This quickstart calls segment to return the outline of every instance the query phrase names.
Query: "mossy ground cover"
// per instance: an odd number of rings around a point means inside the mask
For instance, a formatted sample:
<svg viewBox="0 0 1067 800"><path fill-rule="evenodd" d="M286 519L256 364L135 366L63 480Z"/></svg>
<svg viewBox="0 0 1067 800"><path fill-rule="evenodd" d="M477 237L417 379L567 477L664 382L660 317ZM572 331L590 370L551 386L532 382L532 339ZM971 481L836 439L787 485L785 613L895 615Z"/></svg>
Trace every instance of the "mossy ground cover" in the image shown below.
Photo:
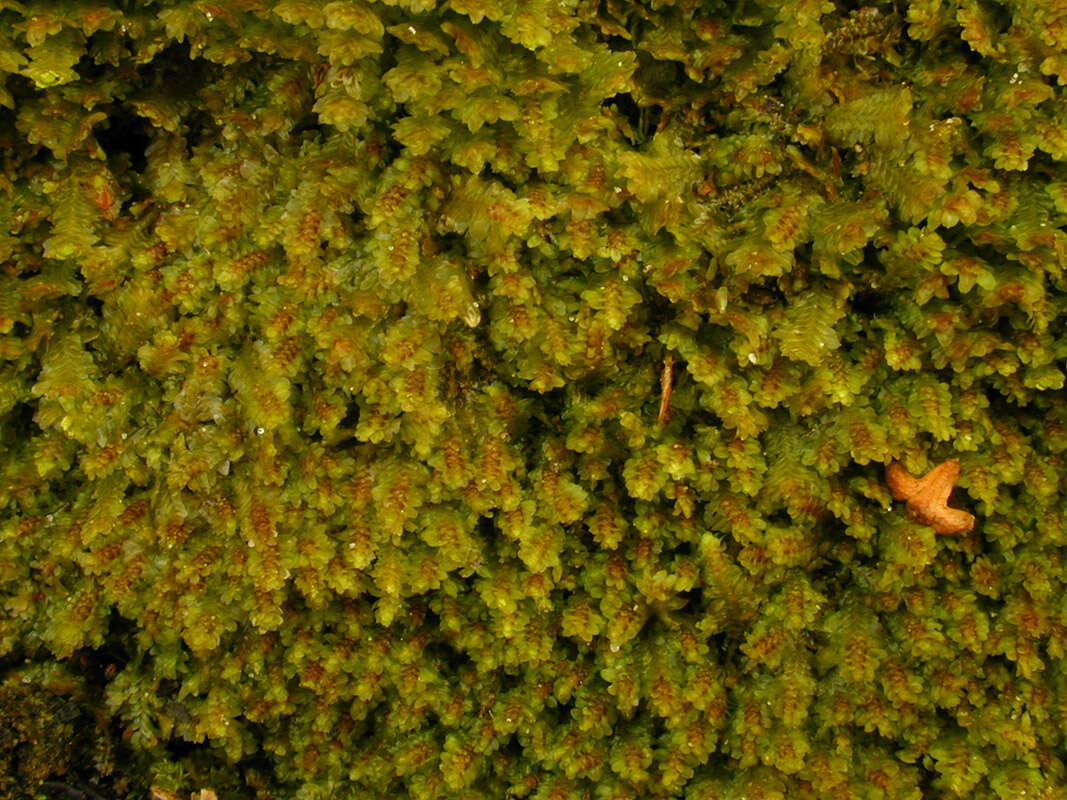
<svg viewBox="0 0 1067 800"><path fill-rule="evenodd" d="M0 764L19 779L0 791L140 797L212 787L223 798L530 798L534 800L1064 797L1067 724L1065 513L1067 310L1067 3L1062 0L731 1L507 0L0 0ZM956 459L959 465L952 526L890 491L887 466L900 486Z"/></svg>

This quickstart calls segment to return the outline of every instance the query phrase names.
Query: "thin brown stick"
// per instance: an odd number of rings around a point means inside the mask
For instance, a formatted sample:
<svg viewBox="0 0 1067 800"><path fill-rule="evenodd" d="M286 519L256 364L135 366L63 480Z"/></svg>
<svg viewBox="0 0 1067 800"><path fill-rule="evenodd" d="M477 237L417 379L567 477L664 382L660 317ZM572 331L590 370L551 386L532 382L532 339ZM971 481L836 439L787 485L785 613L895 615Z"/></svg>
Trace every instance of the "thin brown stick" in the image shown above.
<svg viewBox="0 0 1067 800"><path fill-rule="evenodd" d="M663 368L661 374L661 395L657 420L657 424L662 426L665 422L669 413L669 406L673 385L673 372L674 360L672 354L668 354L665 358Z"/></svg>

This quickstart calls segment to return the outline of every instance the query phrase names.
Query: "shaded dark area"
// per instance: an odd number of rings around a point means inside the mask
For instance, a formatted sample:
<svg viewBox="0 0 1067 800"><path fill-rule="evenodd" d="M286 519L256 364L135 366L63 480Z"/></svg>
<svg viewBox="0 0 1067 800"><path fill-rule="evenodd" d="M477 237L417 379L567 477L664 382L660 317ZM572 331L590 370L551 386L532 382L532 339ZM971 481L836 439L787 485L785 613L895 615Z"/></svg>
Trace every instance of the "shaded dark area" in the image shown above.
<svg viewBox="0 0 1067 800"><path fill-rule="evenodd" d="M636 127L639 123L640 108L630 93L623 93L615 95L604 102L603 107L612 108L620 114Z"/></svg>
<svg viewBox="0 0 1067 800"><path fill-rule="evenodd" d="M203 110L198 110L183 120L187 154L192 155L194 149L206 139L209 131L215 131L214 121L209 113Z"/></svg>
<svg viewBox="0 0 1067 800"><path fill-rule="evenodd" d="M661 105L655 104L647 106L640 106L630 93L619 93L601 103L603 107L610 108L620 114L632 127L634 134L631 144L637 146L647 141L656 130L662 119L664 111Z"/></svg>
<svg viewBox="0 0 1067 800"><path fill-rule="evenodd" d="M337 425L342 429L355 429L359 422L361 410L359 400L354 398L347 403L345 414Z"/></svg>
<svg viewBox="0 0 1067 800"><path fill-rule="evenodd" d="M67 798L70 800L105 800L102 795L88 788L76 788L57 781L47 781L41 784L40 790L46 797L53 798Z"/></svg>
<svg viewBox="0 0 1067 800"><path fill-rule="evenodd" d="M90 686L104 688L115 674L130 662L130 648L138 631L137 625L132 621L123 617L116 609L112 608L108 613L107 634L104 645L99 648L82 650L75 654L72 660L78 665L79 672Z"/></svg>
<svg viewBox="0 0 1067 800"><path fill-rule="evenodd" d="M324 126L318 120L318 116L309 116L297 123L291 130L291 135L297 137L307 133L312 134L312 138L316 138L322 135L324 131Z"/></svg>
<svg viewBox="0 0 1067 800"><path fill-rule="evenodd" d="M861 291L852 296L851 303L852 311L857 315L862 317L871 318L887 313L892 309L891 299L878 290L870 289Z"/></svg>
<svg viewBox="0 0 1067 800"><path fill-rule="evenodd" d="M15 442L38 431L34 418L37 408L37 402L20 401L16 403L9 413L4 423L4 427Z"/></svg>
<svg viewBox="0 0 1067 800"><path fill-rule="evenodd" d="M130 776L135 760L100 709L104 707L101 689L90 686L76 674L50 673L55 676L47 685L27 681L17 671L8 673L0 686L0 797L41 796L30 793L38 789L46 798L68 798L72 800L107 798L142 797L147 790L147 781L139 782Z"/></svg>
<svg viewBox="0 0 1067 800"><path fill-rule="evenodd" d="M128 158L131 170L139 173L144 171L147 165L146 150L151 141L146 120L127 107L121 107L109 115L108 120L98 126L95 130L97 140L109 159Z"/></svg>

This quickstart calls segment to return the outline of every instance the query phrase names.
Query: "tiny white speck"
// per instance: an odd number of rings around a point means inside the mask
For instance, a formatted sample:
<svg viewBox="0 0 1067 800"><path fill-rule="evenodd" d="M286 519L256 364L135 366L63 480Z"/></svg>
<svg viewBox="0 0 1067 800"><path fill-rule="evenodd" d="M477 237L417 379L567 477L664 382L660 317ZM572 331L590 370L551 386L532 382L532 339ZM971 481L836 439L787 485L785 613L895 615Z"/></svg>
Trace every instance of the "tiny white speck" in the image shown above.
<svg viewBox="0 0 1067 800"><path fill-rule="evenodd" d="M263 427L257 427L256 432L259 436L260 435L264 434L265 430Z"/></svg>

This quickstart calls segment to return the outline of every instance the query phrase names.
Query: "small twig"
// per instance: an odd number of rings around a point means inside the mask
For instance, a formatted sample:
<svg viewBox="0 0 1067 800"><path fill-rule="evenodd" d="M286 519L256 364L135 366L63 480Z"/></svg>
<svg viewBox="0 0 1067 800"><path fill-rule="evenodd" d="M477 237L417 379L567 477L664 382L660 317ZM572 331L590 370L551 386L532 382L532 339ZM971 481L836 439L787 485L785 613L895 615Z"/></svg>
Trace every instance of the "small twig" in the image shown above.
<svg viewBox="0 0 1067 800"><path fill-rule="evenodd" d="M669 413L669 406L673 385L673 370L674 360L672 354L667 354L665 358L660 380L661 386L661 394L657 422L661 427L665 422Z"/></svg>

